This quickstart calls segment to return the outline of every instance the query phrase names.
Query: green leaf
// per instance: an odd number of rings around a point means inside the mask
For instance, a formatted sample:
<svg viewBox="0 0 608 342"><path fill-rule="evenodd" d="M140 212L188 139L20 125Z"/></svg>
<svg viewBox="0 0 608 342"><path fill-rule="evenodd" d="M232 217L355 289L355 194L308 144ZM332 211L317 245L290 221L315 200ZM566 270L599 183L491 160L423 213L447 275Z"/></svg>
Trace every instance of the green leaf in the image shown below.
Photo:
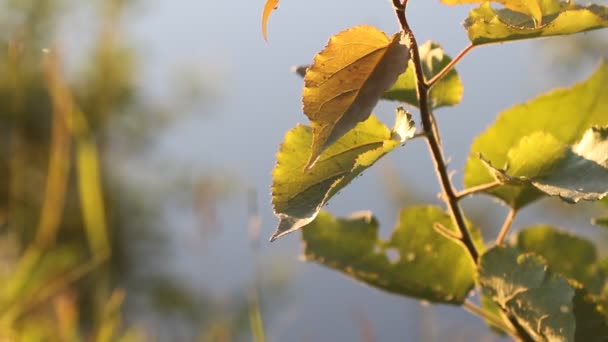
<svg viewBox="0 0 608 342"><path fill-rule="evenodd" d="M501 309L492 299L492 298L485 293L480 293L480 304L482 309L489 314L493 315L496 317L501 318ZM504 336L506 336L506 334L501 327L497 326L490 320L484 319L485 322L492 331L497 334Z"/></svg>
<svg viewBox="0 0 608 342"><path fill-rule="evenodd" d="M331 197L379 159L414 135L415 129L411 116L403 110L397 110L396 129L391 131L373 116L358 125L326 150L320 157L315 167L307 171L305 167L311 148L312 132L310 127L300 125L288 132L277 156L277 163L273 171L272 200L275 213L280 220L277 230L271 238L272 241L313 221L320 209Z"/></svg>
<svg viewBox="0 0 608 342"><path fill-rule="evenodd" d="M605 277L598 263L598 258L595 246L589 241L568 233L560 231L553 227L544 225L540 225L525 229L518 234L516 247L525 252L530 252L543 257L552 270L577 281L583 284L587 290L595 294L599 294L604 284Z"/></svg>
<svg viewBox="0 0 608 342"><path fill-rule="evenodd" d="M479 7L471 11L464 24L471 42L475 45L487 44L542 37L572 34L602 28L608 27L608 8L604 6L592 5L585 7L576 5L572 2L561 2L546 9L532 10L536 13L522 13L508 8L495 10L486 2Z"/></svg>
<svg viewBox="0 0 608 342"><path fill-rule="evenodd" d="M464 90L462 82L455 69L452 69L431 89L429 103L432 108L437 108L445 106L453 106L461 102ZM401 74L394 85L384 93L383 99L394 100L403 102L419 107L416 89L416 78L414 72L413 62L411 60L405 73ZM424 75L426 80L430 80L452 61L450 57L444 53L443 49L437 42L428 41L419 47L419 51L423 68Z"/></svg>
<svg viewBox="0 0 608 342"><path fill-rule="evenodd" d="M570 148L562 144L555 138L549 134L538 132L523 138L518 145L508 152L507 168L503 170L495 168L491 163L482 158L483 162L497 178L507 184L517 185L532 186L549 196L558 196L569 203L575 203L582 199L592 201L601 199L608 194L608 128L593 127L585 132L581 141Z"/></svg>
<svg viewBox="0 0 608 342"><path fill-rule="evenodd" d="M594 296L589 295L586 290L580 287L575 287L575 295L573 301L574 313L576 321L575 341L585 342L606 341L608 340L608 324L605 309L597 300Z"/></svg>
<svg viewBox="0 0 608 342"><path fill-rule="evenodd" d="M499 246L491 249L481 257L479 268L479 281L484 291L502 308L509 314L516 318L519 323L534 340L563 341L574 341L576 324L574 314L573 299L575 295L575 291L564 277L549 270L539 257L528 254L521 254L517 249Z"/></svg>
<svg viewBox="0 0 608 342"><path fill-rule="evenodd" d="M501 4L511 10L526 14L534 18L536 23L542 23L543 16L549 15L567 7L569 3L556 0L492 0L492 2L496 2ZM449 5L477 3L488 3L488 0L442 0L442 2Z"/></svg>
<svg viewBox="0 0 608 342"><path fill-rule="evenodd" d="M367 119L383 93L394 84L398 76L405 71L409 58L409 49L402 40L402 34L396 34L390 39L381 31L371 26L356 26L331 37L325 49L315 56L313 63L306 73L302 99L304 112L311 122L313 137L310 157L306 165L307 170L313 166L322 152L362 121Z"/></svg>
<svg viewBox="0 0 608 342"><path fill-rule="evenodd" d="M439 303L461 304L467 296L474 282L474 263L462 246L437 233L433 227L436 222L455 231L449 215L438 207L414 207L402 210L397 224L388 242L378 238L378 222L369 214L361 214L345 219L337 219L326 213L322 213L301 233L304 244L304 260L313 261L346 274L355 279L388 292ZM477 228L471 228L479 247L483 248Z"/></svg>
<svg viewBox="0 0 608 342"><path fill-rule="evenodd" d="M522 139L538 132L543 132L554 137L560 143L568 146L574 144L591 126L608 126L608 97L604 95L608 92L608 64L604 62L589 79L570 88L555 90L526 103L518 105L500 114L494 124L474 140L465 169L464 181L466 188L494 182L494 174L490 172L478 156L479 152L496 167L508 167L512 171L516 166L508 164L512 158L530 159L525 163L542 165L553 158L537 151L525 156L512 152L509 158L510 150L521 143L524 149L526 145ZM485 192L502 200L513 208L520 208L539 198L542 193L532 186L506 185ZM544 151L559 150L555 143L551 143L547 137Z"/></svg>

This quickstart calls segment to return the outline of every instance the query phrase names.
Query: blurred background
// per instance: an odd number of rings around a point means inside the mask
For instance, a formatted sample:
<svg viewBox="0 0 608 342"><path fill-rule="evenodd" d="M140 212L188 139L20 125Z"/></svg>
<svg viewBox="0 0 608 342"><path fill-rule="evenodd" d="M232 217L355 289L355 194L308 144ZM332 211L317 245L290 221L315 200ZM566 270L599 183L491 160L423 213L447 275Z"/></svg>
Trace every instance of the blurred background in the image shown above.
<svg viewBox="0 0 608 342"><path fill-rule="evenodd" d="M0 341L262 341L442 341L499 340L477 319L458 308L428 305L368 288L320 266L298 262L298 233L271 244L266 241L276 226L269 194L274 157L286 131L305 120L300 103L302 80L290 71L292 66L309 63L331 35L357 24L373 24L391 34L398 29L389 1L284 0L269 22L269 44L263 41L259 24L264 0L238 2L202 0L0 0L0 316ZM600 31L570 37L483 47L472 51L457 67L466 89L461 105L437 112L445 147L459 188L471 138L485 129L500 111L557 86L565 86L587 77L607 52L608 36ZM384 237L392 230L399 208L405 205L438 202L438 189L424 143L414 141L385 159L333 199L327 209L339 215L370 208L378 217ZM468 42L461 24L471 7L445 7L437 1L411 1L408 14L419 41L436 40L454 57ZM589 223L589 217L601 212L593 205L569 206L545 199L522 213L514 228L545 221L589 236L605 247L608 235ZM491 240L508 210L483 196L464 202L468 214ZM395 104L383 102L375 113L391 125Z"/></svg>

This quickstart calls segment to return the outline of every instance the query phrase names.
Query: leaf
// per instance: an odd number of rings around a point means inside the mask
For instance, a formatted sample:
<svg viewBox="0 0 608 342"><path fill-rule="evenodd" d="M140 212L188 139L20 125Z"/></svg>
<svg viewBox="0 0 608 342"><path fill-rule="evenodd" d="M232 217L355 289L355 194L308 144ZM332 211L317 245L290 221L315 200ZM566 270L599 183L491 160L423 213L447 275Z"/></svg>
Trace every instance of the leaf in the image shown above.
<svg viewBox="0 0 608 342"><path fill-rule="evenodd" d="M498 318L502 318L501 315L502 312L500 307L493 301L491 297L484 293L480 293L480 305L483 310L487 313L493 315ZM500 327L495 325L492 321L488 319L484 319L485 322L492 331L497 334L502 336L506 336L506 332Z"/></svg>
<svg viewBox="0 0 608 342"><path fill-rule="evenodd" d="M453 106L457 104L461 101L463 93L463 84L455 69L453 69L432 87L429 97L431 108L439 108L445 106ZM400 101L415 106L419 106L417 95L416 84L413 62L410 59L406 71L400 75L395 83L382 95L382 99ZM439 44L431 41L428 41L419 47L419 51L423 65L423 71L427 80L431 79L453 60L447 55L445 55L443 50ZM292 68L294 72L303 77L304 77L309 66L303 65Z"/></svg>
<svg viewBox="0 0 608 342"><path fill-rule="evenodd" d="M570 203L575 203L582 199L592 201L601 199L608 194L608 128L592 127L584 133L582 140L570 148L562 144L549 134L538 132L523 138L519 145L508 152L508 170L501 170L493 167L491 163L484 160L486 165L499 179L508 184L522 184L535 187L546 195L557 196Z"/></svg>
<svg viewBox="0 0 608 342"><path fill-rule="evenodd" d="M331 37L325 49L315 56L313 64L306 72L303 94L303 111L310 120L313 133L311 155L305 166L310 169L323 151L360 122L368 118L381 96L397 79L398 75L405 71L409 58L409 50L401 40L401 34L395 34L390 40L382 31L370 26L356 26Z"/></svg>
<svg viewBox="0 0 608 342"><path fill-rule="evenodd" d="M479 281L484 291L502 308L509 314L515 317L519 323L534 340L563 341L574 341L576 326L572 302L575 295L575 291L564 277L549 270L539 257L528 254L520 254L517 249L498 246L491 249L481 257L479 268Z"/></svg>
<svg viewBox="0 0 608 342"><path fill-rule="evenodd" d="M302 233L304 248L303 258L307 261L313 261L341 272L357 280L386 291L438 303L461 304L467 296L474 282L474 264L463 247L437 233L433 227L434 223L440 223L450 229L455 230L448 215L441 208L428 206L407 208L401 211L397 224L388 242L378 238L378 223L369 213L359 214L346 219L336 219L329 214L322 212ZM472 227L471 231L482 249L479 231Z"/></svg>
<svg viewBox="0 0 608 342"><path fill-rule="evenodd" d="M262 30L263 36L265 41L268 41L267 36L267 25L269 17L273 10L277 8L279 1L280 0L266 0L263 11L262 18Z"/></svg>
<svg viewBox="0 0 608 342"><path fill-rule="evenodd" d="M590 295L583 288L575 287L575 296L573 301L574 311L576 322L575 341L585 342L600 341L604 341L608 340L608 326L605 309L602 305L598 303L596 298Z"/></svg>
<svg viewBox="0 0 608 342"><path fill-rule="evenodd" d="M542 23L543 16L549 15L559 11L561 9L568 5L568 2L564 2L557 0L494 0L491 2L496 2L502 4L508 9L528 15L534 18L535 22L539 24ZM442 0L442 2L449 5L478 3L488 3L488 0Z"/></svg>
<svg viewBox="0 0 608 342"><path fill-rule="evenodd" d="M575 5L571 3L553 1L553 5L548 8L538 8L538 1L530 1L533 7L525 5L525 8L495 10L486 2L470 12L469 16L465 21L464 26L468 33L470 41L475 45L479 45L542 37L572 34L602 28L608 27L608 8L604 6L592 5L586 7ZM528 3L522 0L521 5Z"/></svg>
<svg viewBox="0 0 608 342"><path fill-rule="evenodd" d="M568 233L559 230L553 227L544 225L540 225L524 229L518 234L516 246L520 250L524 252L530 252L543 257L552 270L577 281L584 285L587 290L595 294L599 294L604 284L605 277L598 263L599 262L595 246L589 241Z"/></svg>
<svg viewBox="0 0 608 342"><path fill-rule="evenodd" d="M103 196L101 174L101 169L97 147L91 137L77 138L76 161L78 172L80 203L82 210L82 218L89 243L92 251L96 257L105 258L111 250L105 214L105 206Z"/></svg>
<svg viewBox="0 0 608 342"><path fill-rule="evenodd" d="M437 108L445 106L453 106L457 104L461 101L463 94L463 85L455 69L453 69L442 78L431 90L429 98L429 103L432 108ZM413 62L410 61L405 73L400 75L395 84L383 94L383 99L394 100L408 103L414 106L419 106L418 102ZM443 48L437 43L428 41L419 47L419 51L424 74L426 80L430 80L453 60L445 54Z"/></svg>
<svg viewBox="0 0 608 342"><path fill-rule="evenodd" d="M372 115L365 121L359 124L330 147L322 154L315 168L307 171L304 168L311 150L312 131L310 127L300 125L288 132L277 156L277 163L273 171L272 200L275 213L280 220L277 230L271 238L271 241L300 228L313 221L320 209L331 197L379 159L414 135L415 129L411 116L404 111L398 110L395 130L392 132Z"/></svg>
<svg viewBox="0 0 608 342"><path fill-rule="evenodd" d="M510 170L514 170L515 166L509 165L509 151L516 145L521 143L523 138L537 132L543 132L552 136L563 145L572 145L582 136L585 131L594 126L608 126L608 98L604 94L608 93L608 64L603 62L596 72L587 80L566 89L559 89L540 96L530 102L517 105L500 114L493 125L475 139L470 150L470 154L465 167L464 181L466 188L494 182L494 176L478 157L480 153L496 167L503 167L508 166ZM535 187L506 185L485 192L497 197L513 208L520 208L539 198L541 193ZM530 155L521 157L529 159L528 163L534 163L536 158L548 157L535 151Z"/></svg>

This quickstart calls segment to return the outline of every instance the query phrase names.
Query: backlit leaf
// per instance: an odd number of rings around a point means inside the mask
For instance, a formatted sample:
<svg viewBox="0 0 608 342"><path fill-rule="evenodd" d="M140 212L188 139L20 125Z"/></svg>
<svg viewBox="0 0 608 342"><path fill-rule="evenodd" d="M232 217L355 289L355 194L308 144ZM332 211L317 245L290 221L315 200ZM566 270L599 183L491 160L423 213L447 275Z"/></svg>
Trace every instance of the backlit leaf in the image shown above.
<svg viewBox="0 0 608 342"><path fill-rule="evenodd" d="M397 110L396 128L392 131L376 119L373 115L346 134L324 152L314 168L308 171L304 168L311 150L312 132L310 127L300 125L288 132L277 156L277 163L273 171L272 200L275 213L280 219L279 225L271 240L303 227L314 219L323 205L336 193L380 158L414 135L415 129L410 115L402 110Z"/></svg>
<svg viewBox="0 0 608 342"><path fill-rule="evenodd" d="M453 106L457 104L461 101L463 93L463 84L455 69L452 69L449 73L442 78L431 90L429 98L431 107L436 108L447 106ZM382 99L400 101L415 106L419 106L417 97L416 82L413 63L410 59L406 71L400 75L395 83L382 95ZM430 79L440 72L452 59L446 54L438 43L429 41L419 47L419 51L423 65L423 70L426 80ZM293 71L299 75L304 77L309 66L303 65L294 68Z"/></svg>
<svg viewBox="0 0 608 342"><path fill-rule="evenodd" d="M605 276L597 262L599 262L595 246L589 241L572 234L562 231L550 226L535 226L522 230L517 236L517 248L524 252L531 252L543 257L552 270L577 281L584 285L586 289L592 293L596 294L600 293L604 284Z"/></svg>
<svg viewBox="0 0 608 342"><path fill-rule="evenodd" d="M557 0L492 0L491 2L499 3L511 10L525 14L535 19L537 24L541 24L543 16L550 15L569 5L565 2ZM488 0L440 0L444 3L450 5L478 3L488 3Z"/></svg>
<svg viewBox="0 0 608 342"><path fill-rule="evenodd" d="M518 105L501 113L493 125L474 140L465 169L464 180L466 188L489 183L494 181L494 176L479 158L479 153L496 168L507 168L512 171L521 166L512 165L516 156L523 165L547 165L548 151L553 151L547 138L543 154L536 150L524 156L509 151L523 143L523 138L541 132L554 138L559 145L572 146L583 136L584 132L594 126L608 126L608 96L608 64L604 63L589 79L570 88L556 90L540 96L532 101ZM485 192L501 199L513 208L520 208L540 197L542 193L534 186L506 185ZM523 176L527 169L523 168L518 176Z"/></svg>
<svg viewBox="0 0 608 342"><path fill-rule="evenodd" d="M507 165L507 170L496 169L489 161L484 161L486 166L503 182L513 185L532 186L547 195L557 196L568 202L575 203L582 199L592 201L605 197L608 192L608 128L593 127L586 131L581 141L571 147L566 146L548 133L538 132L523 138L519 144L508 152Z"/></svg>
<svg viewBox="0 0 608 342"><path fill-rule="evenodd" d="M313 261L341 272L357 280L386 291L397 294L440 303L461 304L468 294L474 283L474 264L463 247L436 232L432 225L439 223L455 231L449 215L437 207L414 207L401 210L397 224L388 242L378 237L378 223L369 213L361 214L345 219L337 219L323 212L308 226L302 232L304 247L303 258L308 261ZM480 235L478 229L469 226L481 250Z"/></svg>
<svg viewBox="0 0 608 342"><path fill-rule="evenodd" d="M390 40L382 31L370 26L357 26L344 31L330 38L329 42L323 51L316 55L313 63L306 73L303 94L303 110L311 122L313 137L310 157L305 166L310 169L323 151L362 121L368 118L383 93L395 83L399 74L405 71L409 58L409 50L402 41L401 34L396 34Z"/></svg>
<svg viewBox="0 0 608 342"><path fill-rule="evenodd" d="M455 69L453 69L442 78L431 90L429 98L429 103L432 108L437 108L445 106L453 106L457 104L461 101L463 93L463 85ZM401 74L394 85L383 94L384 99L400 101L410 104L414 106L418 106L418 102L416 88L416 78L414 72L413 62L410 61L407 69L405 73ZM429 80L441 71L446 66L450 63L452 59L444 53L443 48L437 43L429 41L420 46L419 49L425 79Z"/></svg>
<svg viewBox="0 0 608 342"><path fill-rule="evenodd" d="M573 301L575 294L575 290L564 277L549 270L540 258L529 254L521 254L517 249L500 246L491 249L481 257L479 268L479 281L484 291L502 308L517 319L519 323L535 341L574 341L576 323L574 313Z"/></svg>
<svg viewBox="0 0 608 342"><path fill-rule="evenodd" d="M522 7L516 6L512 9L507 8L497 10L492 8L488 2L484 3L479 7L471 11L464 24L471 42L476 45L505 42L524 39L571 34L608 27L608 7L596 5L590 5L586 7L575 5L572 1L556 3L555 1L545 8L541 7L541 3L537 1L521 1Z"/></svg>
<svg viewBox="0 0 608 342"><path fill-rule="evenodd" d="M265 40L267 41L267 25L269 17L273 10L278 6L279 0L266 0L263 11L262 18L262 31L264 39Z"/></svg>

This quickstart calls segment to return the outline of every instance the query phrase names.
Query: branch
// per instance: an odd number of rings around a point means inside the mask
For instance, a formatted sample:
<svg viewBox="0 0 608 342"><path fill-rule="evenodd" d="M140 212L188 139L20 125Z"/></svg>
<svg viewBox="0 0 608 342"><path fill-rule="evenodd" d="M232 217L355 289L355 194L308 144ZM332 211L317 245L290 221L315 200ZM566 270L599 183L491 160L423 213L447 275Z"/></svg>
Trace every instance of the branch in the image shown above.
<svg viewBox="0 0 608 342"><path fill-rule="evenodd" d="M453 68L466 54L472 50L472 49L476 46L471 43L466 47L451 61L437 74L430 80L427 83L429 88L433 87L436 83L442 79L446 74L450 72Z"/></svg>
<svg viewBox="0 0 608 342"><path fill-rule="evenodd" d="M399 0L393 0L393 4L395 11L403 32L409 39L409 47L412 60L414 65L417 82L417 91L419 102L423 129L426 134L426 139L432 156L436 171L438 177L441 185L445 200L455 226L457 227L462 237L462 241L473 261L477 264L479 257L479 253L474 244L465 222L463 214L449 176L439 141L439 134L435 121L433 120L429 105L428 93L429 87L425 82L420 55L415 37L407 21L405 14L406 0L401 4Z"/></svg>
<svg viewBox="0 0 608 342"><path fill-rule="evenodd" d="M459 200L465 197L481 192L485 191L490 190L499 186L503 184L499 181L497 180L490 183L483 184L469 188L463 190L457 193L456 196Z"/></svg>
<svg viewBox="0 0 608 342"><path fill-rule="evenodd" d="M498 245L502 244L512 225L517 213L517 209L513 208L512 207L506 217L502 227L496 239L495 244Z"/></svg>

